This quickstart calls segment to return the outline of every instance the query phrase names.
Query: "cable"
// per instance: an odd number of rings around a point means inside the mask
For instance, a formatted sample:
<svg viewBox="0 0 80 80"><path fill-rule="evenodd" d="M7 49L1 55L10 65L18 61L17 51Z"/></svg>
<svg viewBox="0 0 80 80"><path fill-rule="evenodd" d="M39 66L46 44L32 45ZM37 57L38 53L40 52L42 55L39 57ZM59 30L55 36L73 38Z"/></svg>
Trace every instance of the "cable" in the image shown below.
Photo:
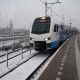
<svg viewBox="0 0 80 80"><path fill-rule="evenodd" d="M57 16L54 16L52 13L52 16L50 17L52 17L56 20L62 22L62 19Z"/></svg>
<svg viewBox="0 0 80 80"><path fill-rule="evenodd" d="M76 20L71 18L68 14L68 13L62 4L60 4L63 10L63 13L64 11L67 17L67 19L68 17L70 21L70 18L72 23L72 21L75 22ZM75 23L71 24L74 25L75 25ZM76 24L77 24L77 23L76 22Z"/></svg>
<svg viewBox="0 0 80 80"><path fill-rule="evenodd" d="M44 4L46 3L41 0L39 1Z"/></svg>
<svg viewBox="0 0 80 80"><path fill-rule="evenodd" d="M47 3L52 5L51 6L47 8L47 10L51 8L54 4L58 3L62 3L58 1L51 4L52 3Z"/></svg>
<svg viewBox="0 0 80 80"><path fill-rule="evenodd" d="M47 10L50 10L50 7L52 11L51 14L52 15L53 15L52 12L55 14L56 17L62 21L62 17L59 15L54 11L53 11L51 7L52 7L53 6L53 2L52 4L51 3L46 3L49 4L50 4L52 5L48 6L47 5ZM62 7L63 12L65 12L65 10L62 4L59 5ZM45 4L45 2L44 2L41 0L40 0L41 2L41 3ZM55 2L54 4L58 3L59 2ZM64 17L63 18L63 23L64 21ZM59 3L61 3L60 1ZM64 15L64 13L62 14ZM67 12L66 11L66 13L67 13ZM67 16L68 16L68 15L67 14ZM70 19L70 18L69 17L69 19Z"/></svg>
<svg viewBox="0 0 80 80"><path fill-rule="evenodd" d="M57 17L61 18L61 16L56 13L56 12L52 10L52 11Z"/></svg>
<svg viewBox="0 0 80 80"><path fill-rule="evenodd" d="M66 10L62 4L59 5L62 7L63 12L65 12L66 16L70 19L71 19Z"/></svg>

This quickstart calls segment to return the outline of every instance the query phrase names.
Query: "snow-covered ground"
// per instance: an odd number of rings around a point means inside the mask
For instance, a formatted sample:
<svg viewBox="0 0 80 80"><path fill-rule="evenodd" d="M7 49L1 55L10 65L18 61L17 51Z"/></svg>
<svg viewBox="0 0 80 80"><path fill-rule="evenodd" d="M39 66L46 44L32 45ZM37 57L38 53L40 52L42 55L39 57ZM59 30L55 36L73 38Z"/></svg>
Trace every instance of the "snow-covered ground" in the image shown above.
<svg viewBox="0 0 80 80"><path fill-rule="evenodd" d="M30 49L23 49L22 51L20 50L17 51L12 53L8 54L8 58L10 58L17 55L22 53L23 52L27 51L28 50ZM6 61L6 55L1 57L0 58L0 62L4 61L5 59ZM2 51L3 54L6 54L7 52L8 51ZM10 49L8 52L11 52ZM23 53L23 54L24 54L25 53Z"/></svg>
<svg viewBox="0 0 80 80"><path fill-rule="evenodd" d="M23 64L17 68L13 71L8 74L0 79L1 80L25 80L37 67L47 58L49 54L43 55L45 54L41 54L41 55L36 56L31 59L27 62Z"/></svg>
<svg viewBox="0 0 80 80"><path fill-rule="evenodd" d="M8 67L7 67L7 63L5 62L0 64L0 76L1 76L14 68L20 64L22 63L31 57L31 56L35 55L37 52L35 50L31 50L31 54L30 51L28 51L23 54L23 59L22 59L22 55L20 55L10 60L8 60ZM21 51L18 52L15 52L15 54L21 53ZM14 54L11 54L9 57L13 56ZM8 79L8 80L12 80L12 79ZM0 59L0 61L3 59ZM14 78L13 80L15 80ZM16 80L18 80L16 79ZM1 57L0 57L1 58ZM1 80L1 79L0 79ZM4 80L4 79L3 80Z"/></svg>
<svg viewBox="0 0 80 80"><path fill-rule="evenodd" d="M10 41L6 41L0 42L0 46L1 48L4 44L4 46L11 45L14 43L14 41L12 40L8 40ZM21 40L17 39L19 40L15 40L15 44L16 43L17 43Z"/></svg>
<svg viewBox="0 0 80 80"><path fill-rule="evenodd" d="M4 47L5 46L12 45L13 44L13 40L8 40L10 41L5 41L4 43ZM4 51L0 50L0 56L6 54L8 52L12 52L11 48L10 50L6 51ZM29 46L29 43L27 42L22 42L21 45L23 46L27 45L25 46ZM15 40L15 43L21 42L19 40ZM0 41L0 47L2 47L3 45L2 41L1 43Z"/></svg>

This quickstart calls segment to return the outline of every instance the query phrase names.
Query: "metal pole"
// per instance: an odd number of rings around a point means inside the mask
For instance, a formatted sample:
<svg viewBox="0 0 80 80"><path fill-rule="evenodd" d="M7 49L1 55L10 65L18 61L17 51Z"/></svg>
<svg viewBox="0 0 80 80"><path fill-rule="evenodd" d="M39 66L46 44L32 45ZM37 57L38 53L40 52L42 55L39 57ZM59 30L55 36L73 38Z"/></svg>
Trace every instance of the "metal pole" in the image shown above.
<svg viewBox="0 0 80 80"><path fill-rule="evenodd" d="M15 36L13 32L13 48L15 52Z"/></svg>
<svg viewBox="0 0 80 80"><path fill-rule="evenodd" d="M21 54L23 60L23 49L21 47Z"/></svg>
<svg viewBox="0 0 80 80"><path fill-rule="evenodd" d="M8 51L6 54L6 58L7 68L8 66Z"/></svg>
<svg viewBox="0 0 80 80"><path fill-rule="evenodd" d="M29 44L30 54L31 56L31 51L30 40L30 35L29 38Z"/></svg>
<svg viewBox="0 0 80 80"><path fill-rule="evenodd" d="M45 16L47 16L47 1L45 1Z"/></svg>
<svg viewBox="0 0 80 80"><path fill-rule="evenodd" d="M31 54L31 46L30 48L30 56Z"/></svg>
<svg viewBox="0 0 80 80"><path fill-rule="evenodd" d="M4 37L3 39L3 49L4 47Z"/></svg>
<svg viewBox="0 0 80 80"><path fill-rule="evenodd" d="M52 7L51 9L51 17L52 15Z"/></svg>

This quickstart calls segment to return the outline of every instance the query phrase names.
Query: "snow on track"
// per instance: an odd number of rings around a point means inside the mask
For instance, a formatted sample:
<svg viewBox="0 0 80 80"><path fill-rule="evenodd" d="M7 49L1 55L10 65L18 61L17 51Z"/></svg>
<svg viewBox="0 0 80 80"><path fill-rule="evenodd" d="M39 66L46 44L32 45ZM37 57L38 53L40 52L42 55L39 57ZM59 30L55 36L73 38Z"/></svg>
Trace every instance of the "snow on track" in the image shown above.
<svg viewBox="0 0 80 80"><path fill-rule="evenodd" d="M37 68L49 55L50 54L45 54L44 56L44 52L43 54L40 54L32 58L27 62L23 64L17 68L13 71L1 78L0 80L24 80Z"/></svg>
<svg viewBox="0 0 80 80"><path fill-rule="evenodd" d="M6 73L13 69L20 64L27 60L34 55L38 53L34 50L31 50L31 54L30 55L30 51L25 52L23 55L23 60L20 54L19 56L18 56L8 61L8 66L7 68L6 62L5 62L1 64L0 65L0 77ZM11 55L13 55L12 53ZM16 53L16 52L15 51L15 53Z"/></svg>

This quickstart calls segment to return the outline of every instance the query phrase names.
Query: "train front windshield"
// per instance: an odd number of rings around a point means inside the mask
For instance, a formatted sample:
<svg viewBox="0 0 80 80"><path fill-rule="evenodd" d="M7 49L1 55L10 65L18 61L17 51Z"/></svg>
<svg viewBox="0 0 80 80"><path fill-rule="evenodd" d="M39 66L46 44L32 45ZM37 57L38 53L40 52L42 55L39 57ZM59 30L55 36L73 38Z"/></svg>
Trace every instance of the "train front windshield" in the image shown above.
<svg viewBox="0 0 80 80"><path fill-rule="evenodd" d="M30 33L39 34L49 33L50 29L50 24L51 20L50 17L46 17L44 18L37 18L34 22L32 28L32 32Z"/></svg>

